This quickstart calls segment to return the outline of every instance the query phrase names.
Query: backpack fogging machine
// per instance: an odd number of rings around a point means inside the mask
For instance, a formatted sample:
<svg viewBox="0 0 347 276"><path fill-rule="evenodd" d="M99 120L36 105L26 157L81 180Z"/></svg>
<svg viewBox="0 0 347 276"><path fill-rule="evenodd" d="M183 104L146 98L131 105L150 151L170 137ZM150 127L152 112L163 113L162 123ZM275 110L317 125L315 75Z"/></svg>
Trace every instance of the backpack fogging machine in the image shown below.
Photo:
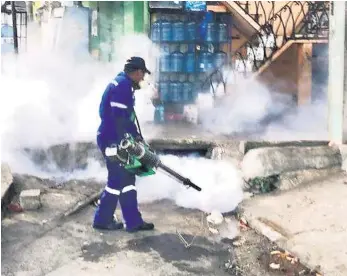
<svg viewBox="0 0 347 276"><path fill-rule="evenodd" d="M195 184L189 179L181 175L167 166L162 163L159 157L147 144L140 142L136 141L130 134L125 134L125 138L122 139L120 143L117 147L115 154L117 158L121 163L125 169L135 174L135 175L143 177L144 176L154 175L156 173L156 169L160 169L170 176L173 177L187 187L191 187L198 191L201 191L201 188Z"/></svg>

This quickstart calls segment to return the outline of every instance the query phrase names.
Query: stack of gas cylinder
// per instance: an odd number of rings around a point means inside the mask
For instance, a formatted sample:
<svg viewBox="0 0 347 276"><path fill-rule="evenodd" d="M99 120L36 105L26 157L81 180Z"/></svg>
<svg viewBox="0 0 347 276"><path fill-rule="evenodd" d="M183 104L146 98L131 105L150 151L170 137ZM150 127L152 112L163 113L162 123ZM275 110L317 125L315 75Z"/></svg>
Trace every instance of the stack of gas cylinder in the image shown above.
<svg viewBox="0 0 347 276"><path fill-rule="evenodd" d="M209 22L205 24L197 24L194 22L189 22L175 21L171 22L167 20L158 20L152 24L151 39L154 42L161 43L180 42L191 46L200 42L221 43L228 42L228 27L226 23L221 23ZM178 50L171 52L167 49L170 47L166 47L162 50L162 54L160 60L160 72L179 72L183 73L206 72L211 70L224 64L227 56L225 52L221 51L214 53L209 52L205 48L197 53L195 51L195 47L189 47L187 52L183 53Z"/></svg>
<svg viewBox="0 0 347 276"><path fill-rule="evenodd" d="M212 18L207 15L200 23L188 19L184 21L178 20L159 19L154 22L151 27L151 40L160 45L161 54L159 61L159 73L164 73L166 76L172 74L185 74L187 77L182 81L177 78L159 78L158 89L161 103L163 104L156 107L155 120L160 122L173 119L166 116L168 109L164 106L168 103L173 104L192 104L196 99L199 87L199 83L189 81L189 75L207 73L223 66L227 61L227 54L220 50L213 52L208 51L207 45L212 43L215 46L221 43L225 43L229 41L229 26L223 22L215 22ZM196 45L200 46L198 51Z"/></svg>

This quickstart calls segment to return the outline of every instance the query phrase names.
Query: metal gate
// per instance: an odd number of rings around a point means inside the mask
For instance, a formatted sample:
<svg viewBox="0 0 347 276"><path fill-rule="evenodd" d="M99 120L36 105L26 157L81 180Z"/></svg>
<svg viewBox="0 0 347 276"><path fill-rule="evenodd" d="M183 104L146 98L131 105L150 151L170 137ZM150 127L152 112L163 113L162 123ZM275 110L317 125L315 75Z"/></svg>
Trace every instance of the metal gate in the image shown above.
<svg viewBox="0 0 347 276"><path fill-rule="evenodd" d="M2 54L11 53L18 53L23 52L27 50L27 32L28 18L27 5L25 1L5 1L1 3L1 36Z"/></svg>

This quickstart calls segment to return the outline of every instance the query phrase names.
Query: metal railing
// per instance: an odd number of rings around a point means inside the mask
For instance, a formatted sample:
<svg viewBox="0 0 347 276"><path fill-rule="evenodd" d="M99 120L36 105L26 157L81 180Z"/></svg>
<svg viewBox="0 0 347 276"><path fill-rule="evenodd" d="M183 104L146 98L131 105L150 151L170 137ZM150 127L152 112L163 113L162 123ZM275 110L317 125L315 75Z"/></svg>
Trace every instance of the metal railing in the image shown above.
<svg viewBox="0 0 347 276"><path fill-rule="evenodd" d="M232 54L228 64L214 70L205 81L206 84L210 83L214 92L219 85L223 85L225 93L229 78L236 78L240 73L246 76L250 73L256 72L262 66L272 58L276 51L282 48L289 40L306 39L327 39L329 34L329 1L322 2L308 1L304 2L298 1L293 1L286 4L277 12L261 27L259 32L253 35L250 40L234 52Z"/></svg>
<svg viewBox="0 0 347 276"><path fill-rule="evenodd" d="M257 71L263 65L272 58L276 51L282 48L289 40L296 39L319 39L328 37L329 21L329 2L301 1L290 2L284 6L260 28L259 32L253 35L246 43L233 53L231 62L235 71L247 73Z"/></svg>
<svg viewBox="0 0 347 276"><path fill-rule="evenodd" d="M269 19L273 17L275 12L275 7L276 3L273 1L235 1L235 3L254 19L257 23L261 26L266 23Z"/></svg>

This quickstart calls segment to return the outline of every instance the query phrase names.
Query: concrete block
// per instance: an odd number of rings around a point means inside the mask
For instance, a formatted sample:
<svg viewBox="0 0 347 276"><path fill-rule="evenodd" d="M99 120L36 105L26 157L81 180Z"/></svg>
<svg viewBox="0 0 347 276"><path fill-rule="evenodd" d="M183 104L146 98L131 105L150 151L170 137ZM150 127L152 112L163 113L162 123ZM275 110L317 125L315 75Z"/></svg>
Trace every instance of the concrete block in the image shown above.
<svg viewBox="0 0 347 276"><path fill-rule="evenodd" d="M309 147L324 146L328 145L329 141L313 141L306 140L302 141L243 141L240 149L244 155L245 154L252 149L262 148L275 147L288 147L292 146L293 147Z"/></svg>
<svg viewBox="0 0 347 276"><path fill-rule="evenodd" d="M239 167L243 156L242 155L239 150L239 143L235 143L233 144L229 143L227 144L217 144L209 148L206 154L206 157L215 160L221 160L229 162L233 164L234 166Z"/></svg>
<svg viewBox="0 0 347 276"><path fill-rule="evenodd" d="M29 190L25 190L20 193L20 203L21 207L25 210L33 210L37 209L41 207L40 190L38 189L31 189Z"/></svg>
<svg viewBox="0 0 347 276"><path fill-rule="evenodd" d="M321 180L333 175L340 173L342 171L340 167L336 167L332 168L323 169L315 170L317 169L301 170L293 172L287 172L280 175L278 183L276 185L278 190L289 190L312 181Z"/></svg>
<svg viewBox="0 0 347 276"><path fill-rule="evenodd" d="M309 169L321 169L326 168L341 167L342 160L341 159L341 155L339 149L334 148L327 146L319 146L315 147L279 147L259 148L248 151L243 160L241 166L245 180L257 177L265 177L273 175L278 175L287 172Z"/></svg>

